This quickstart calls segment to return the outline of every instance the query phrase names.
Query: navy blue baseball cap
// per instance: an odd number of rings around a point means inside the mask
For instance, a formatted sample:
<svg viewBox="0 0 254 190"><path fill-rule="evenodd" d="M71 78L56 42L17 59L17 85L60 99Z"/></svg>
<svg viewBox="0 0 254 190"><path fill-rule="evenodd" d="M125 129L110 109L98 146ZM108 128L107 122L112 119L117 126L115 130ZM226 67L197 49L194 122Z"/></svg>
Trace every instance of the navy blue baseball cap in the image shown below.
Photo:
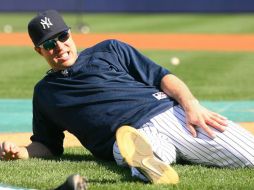
<svg viewBox="0 0 254 190"><path fill-rule="evenodd" d="M40 13L29 22L28 27L28 32L31 39L36 47L40 46L41 44L51 38L60 33L69 29L71 27L68 27L59 13L55 10L48 10Z"/></svg>

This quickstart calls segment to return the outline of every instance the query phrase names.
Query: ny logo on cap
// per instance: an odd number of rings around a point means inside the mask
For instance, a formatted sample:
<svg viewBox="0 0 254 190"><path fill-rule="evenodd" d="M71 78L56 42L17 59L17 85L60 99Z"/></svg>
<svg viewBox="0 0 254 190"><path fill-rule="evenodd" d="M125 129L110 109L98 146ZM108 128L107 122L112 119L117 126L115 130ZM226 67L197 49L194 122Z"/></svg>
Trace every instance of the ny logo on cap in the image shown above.
<svg viewBox="0 0 254 190"><path fill-rule="evenodd" d="M50 20L50 18L46 17L43 19L45 20L41 19L41 22L40 22L43 27L43 29L45 29L47 28L45 27L50 28L50 26L54 26L53 25Z"/></svg>

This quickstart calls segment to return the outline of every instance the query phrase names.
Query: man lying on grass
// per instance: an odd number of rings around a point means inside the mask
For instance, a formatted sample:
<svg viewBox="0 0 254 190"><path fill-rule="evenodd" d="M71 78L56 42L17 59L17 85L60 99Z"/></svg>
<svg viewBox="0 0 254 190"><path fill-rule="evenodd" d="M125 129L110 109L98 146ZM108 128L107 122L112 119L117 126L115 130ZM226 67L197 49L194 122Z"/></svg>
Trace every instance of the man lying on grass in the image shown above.
<svg viewBox="0 0 254 190"><path fill-rule="evenodd" d="M90 151L95 157L108 160L115 160L118 165L129 165L132 175L153 183L177 184L179 180L178 174L170 165L180 160L184 160L194 164L200 164L211 166L237 168L254 166L254 136L226 118L203 107L192 94L184 82L164 68L150 60L128 44L115 40L106 40L82 51L78 54L70 29L56 11L50 10L41 13L30 21L28 28L29 35L34 44L36 52L43 56L51 68L43 79L37 83L34 89L33 104L33 134L31 138L32 143L25 147L18 147L12 142L2 142L0 148L0 155L3 160L18 159L26 159L32 157L40 157L61 156L63 151L64 130L68 131L76 136L84 147Z"/></svg>

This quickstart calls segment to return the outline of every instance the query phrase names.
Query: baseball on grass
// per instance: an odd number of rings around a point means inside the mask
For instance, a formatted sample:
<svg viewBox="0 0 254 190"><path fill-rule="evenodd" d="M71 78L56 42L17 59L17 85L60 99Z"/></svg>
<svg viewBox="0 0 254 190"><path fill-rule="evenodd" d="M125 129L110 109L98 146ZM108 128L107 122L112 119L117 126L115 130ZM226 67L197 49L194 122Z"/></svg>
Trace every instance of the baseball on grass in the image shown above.
<svg viewBox="0 0 254 190"><path fill-rule="evenodd" d="M172 57L170 61L172 65L179 65L180 63L180 59L177 57Z"/></svg>
<svg viewBox="0 0 254 190"><path fill-rule="evenodd" d="M3 31L6 33L12 33L13 32L13 28L12 25L6 24L5 26L4 24Z"/></svg>

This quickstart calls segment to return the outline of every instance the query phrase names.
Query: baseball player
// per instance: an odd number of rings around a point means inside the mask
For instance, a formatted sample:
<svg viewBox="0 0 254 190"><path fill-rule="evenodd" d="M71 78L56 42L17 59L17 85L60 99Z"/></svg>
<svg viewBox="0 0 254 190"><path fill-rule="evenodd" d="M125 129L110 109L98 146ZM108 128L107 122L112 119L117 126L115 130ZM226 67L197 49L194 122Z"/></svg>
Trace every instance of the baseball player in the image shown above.
<svg viewBox="0 0 254 190"><path fill-rule="evenodd" d="M34 89L33 104L33 134L31 138L32 143L25 147L18 147L12 142L2 142L0 149L2 159L26 159L31 157L60 156L63 152L64 130L68 131L76 136L84 147L88 149L95 157L108 160L115 160L118 165L128 165L131 169L132 175L153 183L177 184L179 180L178 174L170 165L183 160L193 163L211 166L235 168L242 167L254 167L254 140L253 135L226 118L203 107L192 94L184 82L167 70L143 55L134 48L127 44L116 40L106 40L97 44L78 53L69 28L58 13L52 9L41 13L32 19L28 25L28 30L30 37L34 44L36 52L43 56L51 68L43 79L37 83Z"/></svg>

